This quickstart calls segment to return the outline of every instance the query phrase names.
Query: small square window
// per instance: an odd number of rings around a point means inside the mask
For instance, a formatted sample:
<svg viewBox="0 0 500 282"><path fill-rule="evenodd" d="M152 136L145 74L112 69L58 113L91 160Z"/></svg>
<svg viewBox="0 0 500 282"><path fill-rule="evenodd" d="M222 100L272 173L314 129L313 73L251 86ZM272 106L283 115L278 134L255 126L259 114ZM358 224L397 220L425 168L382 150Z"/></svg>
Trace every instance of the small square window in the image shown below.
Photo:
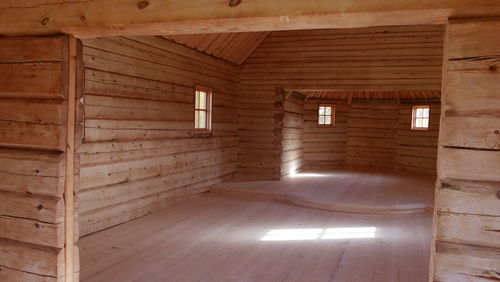
<svg viewBox="0 0 500 282"><path fill-rule="evenodd" d="M335 124L335 105L327 104L320 104L318 110L318 126L334 126Z"/></svg>
<svg viewBox="0 0 500 282"><path fill-rule="evenodd" d="M211 109L212 93L212 89L204 87L197 86L195 89L195 131L208 132L211 130Z"/></svg>
<svg viewBox="0 0 500 282"><path fill-rule="evenodd" d="M430 106L428 105L421 105L419 106L413 106L412 109L412 120L411 129L414 130L428 130L429 124L430 110Z"/></svg>

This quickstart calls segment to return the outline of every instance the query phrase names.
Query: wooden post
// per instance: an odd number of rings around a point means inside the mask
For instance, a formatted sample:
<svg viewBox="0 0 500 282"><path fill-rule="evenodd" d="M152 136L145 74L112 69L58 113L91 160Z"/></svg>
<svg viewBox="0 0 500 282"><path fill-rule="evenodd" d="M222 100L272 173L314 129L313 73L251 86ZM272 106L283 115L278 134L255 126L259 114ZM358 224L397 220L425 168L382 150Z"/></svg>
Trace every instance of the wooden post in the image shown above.
<svg viewBox="0 0 500 282"><path fill-rule="evenodd" d="M70 282L74 281L74 204L75 182L74 184L75 140L76 93L77 51L77 39L71 35L69 38L68 79L68 99L66 133L67 131L66 142L66 153L65 188L64 192L65 208L65 281Z"/></svg>
<svg viewBox="0 0 500 282"><path fill-rule="evenodd" d="M498 44L500 37L500 18L488 18L458 19L449 21L445 40L442 90L441 121L439 135L438 151L437 182L434 217L431 281L498 281L500 260L499 205L497 191L500 184L500 146L497 132L500 118L497 114L500 107L500 77L496 67L499 59Z"/></svg>

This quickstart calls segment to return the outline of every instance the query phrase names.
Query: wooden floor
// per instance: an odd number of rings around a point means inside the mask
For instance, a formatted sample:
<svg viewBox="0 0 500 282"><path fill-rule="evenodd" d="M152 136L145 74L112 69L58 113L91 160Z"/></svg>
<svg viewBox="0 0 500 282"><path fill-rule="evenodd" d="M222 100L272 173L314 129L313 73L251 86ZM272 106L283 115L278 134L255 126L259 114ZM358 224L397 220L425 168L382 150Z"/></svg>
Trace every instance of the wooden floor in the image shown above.
<svg viewBox="0 0 500 282"><path fill-rule="evenodd" d="M237 181L220 183L211 188L212 192L228 195L257 198L266 198L306 207L343 212L371 214L399 214L422 213L433 208L434 196L435 176L400 172L359 169L339 169L335 172L310 172L300 173L280 181Z"/></svg>
<svg viewBox="0 0 500 282"><path fill-rule="evenodd" d="M81 258L81 281L217 281L316 281L359 282L372 281L389 282L393 281L416 282L427 281L431 234L431 213L404 215L369 215L342 213L306 208L265 200L250 200L225 197L208 193L197 198L144 217L97 233L81 239L79 243Z"/></svg>

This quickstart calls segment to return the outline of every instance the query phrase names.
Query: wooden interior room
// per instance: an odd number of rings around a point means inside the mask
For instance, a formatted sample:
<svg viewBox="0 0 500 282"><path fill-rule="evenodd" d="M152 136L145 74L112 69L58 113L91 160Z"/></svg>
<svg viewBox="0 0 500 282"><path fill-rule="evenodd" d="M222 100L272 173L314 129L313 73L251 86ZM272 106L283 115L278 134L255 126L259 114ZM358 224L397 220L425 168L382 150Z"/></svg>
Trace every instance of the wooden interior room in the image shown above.
<svg viewBox="0 0 500 282"><path fill-rule="evenodd" d="M193 0L104 0L98 1L8 0L0 2L0 281L70 282L127 281L316 281L443 282L500 281L500 0L399 1L373 0L318 1Z"/></svg>

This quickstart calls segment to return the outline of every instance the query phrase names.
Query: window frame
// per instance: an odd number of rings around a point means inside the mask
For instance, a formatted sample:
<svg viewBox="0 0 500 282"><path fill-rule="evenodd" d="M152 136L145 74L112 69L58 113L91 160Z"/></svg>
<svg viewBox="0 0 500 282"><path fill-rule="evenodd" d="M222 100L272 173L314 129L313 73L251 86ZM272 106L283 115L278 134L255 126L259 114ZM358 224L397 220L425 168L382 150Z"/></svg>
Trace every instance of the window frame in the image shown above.
<svg viewBox="0 0 500 282"><path fill-rule="evenodd" d="M334 104L318 104L317 115L317 126L320 127L335 127L336 121L336 105ZM329 115L325 114L321 115L319 111L320 109L320 107L331 107L331 114ZM325 117L330 116L331 122L330 124L320 124L319 122L320 116L321 116Z"/></svg>
<svg viewBox="0 0 500 282"><path fill-rule="evenodd" d="M430 105L414 105L413 104L412 109L411 129L412 130L425 131L429 130L430 123L430 119L431 111ZM429 113L427 117L417 117L417 110L419 109L428 109L429 111L428 110ZM427 119L427 127L421 127L417 126L417 121L418 119L422 119L423 120Z"/></svg>
<svg viewBox="0 0 500 282"><path fill-rule="evenodd" d="M213 89L209 87L201 86L195 86L194 89L194 131L197 133L211 133L212 129L212 103ZM197 107L198 92L202 92L206 93L206 109L198 108ZM206 112L205 124L205 128L197 128L198 125L197 120L198 112L201 111Z"/></svg>

